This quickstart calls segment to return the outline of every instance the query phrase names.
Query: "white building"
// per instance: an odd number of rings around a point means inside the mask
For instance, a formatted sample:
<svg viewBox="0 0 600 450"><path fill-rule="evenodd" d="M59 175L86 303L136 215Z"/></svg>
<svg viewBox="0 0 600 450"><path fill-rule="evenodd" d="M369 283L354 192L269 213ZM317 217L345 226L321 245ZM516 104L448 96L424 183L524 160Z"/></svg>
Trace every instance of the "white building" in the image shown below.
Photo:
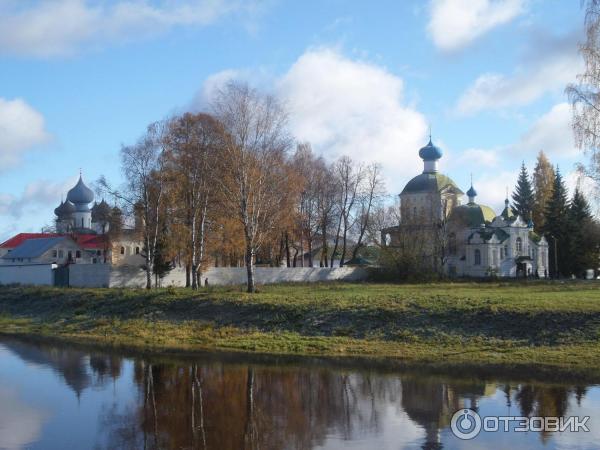
<svg viewBox="0 0 600 450"><path fill-rule="evenodd" d="M499 216L489 207L475 202L477 194L473 186L467 191L468 201L462 205L463 193L452 179L438 172L438 161L442 156L441 150L432 143L430 138L429 143L418 152L424 163L424 171L409 181L400 195L400 222L398 226L382 230L382 241L392 246L399 246L407 241L415 243L423 258L436 268L444 270L448 275L480 277L493 276L509 277L526 276L546 277L548 273L548 245L544 237L533 232L533 223L525 224L511 209L507 198L503 212Z"/></svg>

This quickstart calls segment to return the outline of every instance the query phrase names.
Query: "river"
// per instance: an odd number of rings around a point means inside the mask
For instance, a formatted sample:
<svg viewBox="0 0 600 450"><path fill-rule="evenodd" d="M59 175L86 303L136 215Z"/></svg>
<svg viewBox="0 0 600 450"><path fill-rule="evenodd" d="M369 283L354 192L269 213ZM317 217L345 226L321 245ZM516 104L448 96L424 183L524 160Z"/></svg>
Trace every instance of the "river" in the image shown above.
<svg viewBox="0 0 600 450"><path fill-rule="evenodd" d="M344 363L321 359L261 357L210 352L193 357L151 356L5 337L0 339L0 449L298 449L437 449L600 449L600 387L563 380L550 383L525 377L470 373L448 373L420 368L388 369L363 363ZM530 431L516 431L526 423L497 417L539 417L576 417L588 430L555 432L551 430L537 431L535 422L527 422ZM460 439L452 433L451 420L456 411L477 415L483 422L481 431L472 439Z"/></svg>

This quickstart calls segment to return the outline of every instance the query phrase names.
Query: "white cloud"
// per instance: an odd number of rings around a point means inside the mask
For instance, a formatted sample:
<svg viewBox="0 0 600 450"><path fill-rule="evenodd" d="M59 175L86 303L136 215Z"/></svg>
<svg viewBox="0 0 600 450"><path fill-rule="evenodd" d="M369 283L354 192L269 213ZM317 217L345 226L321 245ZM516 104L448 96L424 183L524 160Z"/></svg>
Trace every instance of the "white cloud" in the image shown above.
<svg viewBox="0 0 600 450"><path fill-rule="evenodd" d="M277 83L278 92L289 107L292 132L298 140L310 142L315 150L331 159L346 155L358 161L376 161L383 164L390 192L396 192L406 180L401 178L420 173L422 163L418 156L418 150L424 143L427 127L425 117L404 101L404 81L382 67L370 63L352 60L331 49L313 49L304 53Z"/></svg>
<svg viewBox="0 0 600 450"><path fill-rule="evenodd" d="M432 0L430 6L431 14L427 29L435 45L443 51L453 51L463 48L484 34L496 27L509 22L524 12L526 0Z"/></svg>
<svg viewBox="0 0 600 450"><path fill-rule="evenodd" d="M465 165L475 165L478 167L496 167L499 162L498 153L494 150L472 148L466 150L457 158L453 161L452 166L461 167L465 167Z"/></svg>
<svg viewBox="0 0 600 450"><path fill-rule="evenodd" d="M571 110L569 104L564 102L555 105L546 113L536 120L530 128L523 134L518 142L509 148L515 153L527 155L535 155L542 149L548 156L558 158L566 158L574 156L579 152L575 145L571 123Z"/></svg>
<svg viewBox="0 0 600 450"><path fill-rule="evenodd" d="M43 116L24 101L20 99L8 100L0 98L0 172L9 168L16 166L21 160L23 154L36 146L45 142L49 139L49 135L45 129L45 121Z"/></svg>
<svg viewBox="0 0 600 450"><path fill-rule="evenodd" d="M231 0L162 0L158 2L152 2L148 0L120 0L111 4L85 0L55 0L51 2L43 0L24 2L14 1L4 2L0 7L0 52L12 54L47 57L72 53L85 44L102 43L133 39L160 33L179 26L206 26L229 14L236 13L254 14L259 8L259 3L253 1Z"/></svg>
<svg viewBox="0 0 600 450"><path fill-rule="evenodd" d="M518 169L511 171L489 171L479 172L474 178L473 183L478 195L476 201L481 204L490 206L499 216L504 207L504 202L506 198L507 187L510 195L516 183L518 176Z"/></svg>
<svg viewBox="0 0 600 450"><path fill-rule="evenodd" d="M567 83L572 82L581 69L582 63L577 50L577 42L572 34L563 38L555 39L554 45L543 42L537 49L542 57L528 58L526 63L509 76L496 73L489 73L479 76L460 98L455 107L455 112L459 115L469 115L485 110L495 110L526 105L539 98L546 93L552 91L561 92Z"/></svg>
<svg viewBox="0 0 600 450"><path fill-rule="evenodd" d="M19 196L0 193L0 216L9 216L17 219L21 217L25 214L39 213L44 212L48 216L40 222L40 225L53 219L52 211L59 204L61 197L65 199L67 191L76 184L77 178L71 178L62 182L54 182L46 180L37 180L27 184Z"/></svg>

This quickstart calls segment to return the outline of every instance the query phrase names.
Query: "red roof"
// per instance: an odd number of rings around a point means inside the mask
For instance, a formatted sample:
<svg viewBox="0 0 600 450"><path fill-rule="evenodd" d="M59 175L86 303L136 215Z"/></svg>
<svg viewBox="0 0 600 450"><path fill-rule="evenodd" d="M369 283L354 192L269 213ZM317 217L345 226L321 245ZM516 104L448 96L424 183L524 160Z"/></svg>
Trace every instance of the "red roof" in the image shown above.
<svg viewBox="0 0 600 450"><path fill-rule="evenodd" d="M15 248L21 244L25 241L31 239L43 238L60 237L60 234L50 233L20 233L0 244L0 248L11 248L9 249Z"/></svg>
<svg viewBox="0 0 600 450"><path fill-rule="evenodd" d="M43 238L60 237L64 236L73 239L78 245L84 249L104 249L106 240L104 235L86 234L67 234L45 233L20 233L0 244L0 248L7 248L11 249L15 248L27 240L32 239Z"/></svg>

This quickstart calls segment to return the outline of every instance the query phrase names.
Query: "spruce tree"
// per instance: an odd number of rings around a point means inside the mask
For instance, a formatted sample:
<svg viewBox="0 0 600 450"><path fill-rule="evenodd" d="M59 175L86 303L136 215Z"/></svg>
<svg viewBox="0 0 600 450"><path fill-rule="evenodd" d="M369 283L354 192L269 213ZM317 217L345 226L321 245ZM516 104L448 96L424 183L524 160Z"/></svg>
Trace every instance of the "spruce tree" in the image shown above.
<svg viewBox="0 0 600 450"><path fill-rule="evenodd" d="M570 228L568 215L569 209L566 186L558 168L555 172L552 195L547 203L545 213L545 221L544 232L548 240L549 246L549 260L550 272L553 277L558 277L568 275L568 270L570 265L568 260L569 252L569 243L568 241ZM557 253L555 256L555 248Z"/></svg>
<svg viewBox="0 0 600 450"><path fill-rule="evenodd" d="M523 161L521 168L516 187L512 195L513 203L513 208L518 215L527 223L532 219L532 212L535 200L532 186L528 172Z"/></svg>
<svg viewBox="0 0 600 450"><path fill-rule="evenodd" d="M585 276L585 270L589 268L594 268L597 255L596 243L594 242L593 223L590 207L585 197L578 188L576 189L569 208L569 255L568 259L570 272L579 277Z"/></svg>

